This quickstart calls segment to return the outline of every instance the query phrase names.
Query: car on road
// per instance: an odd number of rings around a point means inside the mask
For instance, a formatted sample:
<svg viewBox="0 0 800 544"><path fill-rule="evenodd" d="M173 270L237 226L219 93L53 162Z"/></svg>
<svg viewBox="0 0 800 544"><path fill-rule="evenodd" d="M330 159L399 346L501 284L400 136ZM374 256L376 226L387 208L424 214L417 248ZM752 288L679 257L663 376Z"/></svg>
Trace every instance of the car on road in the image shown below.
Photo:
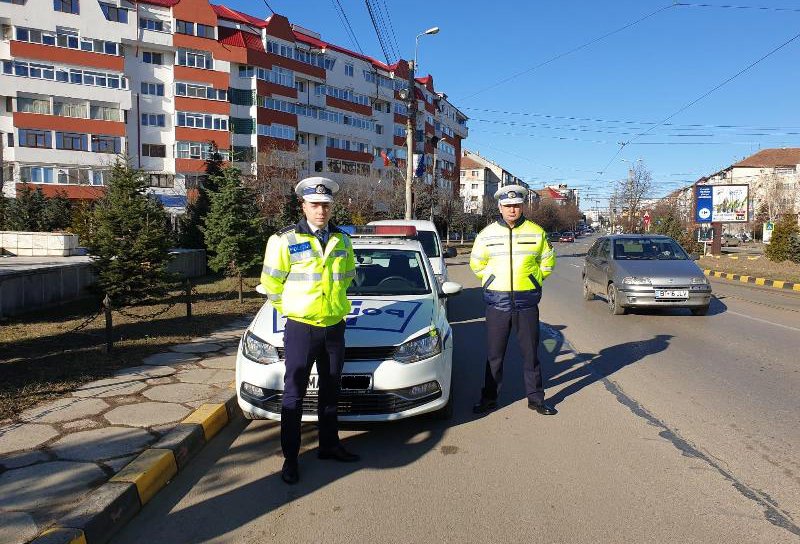
<svg viewBox="0 0 800 544"><path fill-rule="evenodd" d="M672 238L660 235L611 235L598 238L586 254L582 276L583 299L590 301L597 294L606 298L611 314L618 315L626 313L628 308L689 308L693 315L705 315L709 307L712 291L709 281L690 255Z"/></svg>
<svg viewBox="0 0 800 544"><path fill-rule="evenodd" d="M453 337L441 299L460 293L461 285L450 282L437 284L434 271L414 228L378 227L369 236L353 235L352 240L356 261L356 276L348 290L352 310L346 318L346 346L338 411L340 419L346 421L387 421L433 412L438 416L449 417L452 413L451 393ZM286 320L267 300L246 330L239 345L236 362L236 389L240 408L248 419L280 419L285 367L283 333ZM317 421L318 378L314 367L309 380L308 392L303 405L303 421Z"/></svg>
<svg viewBox="0 0 800 544"><path fill-rule="evenodd" d="M561 242L575 242L575 236L573 232L569 231L565 231L560 234L559 237L558 241Z"/></svg>
<svg viewBox="0 0 800 544"><path fill-rule="evenodd" d="M740 239L736 236L727 233L723 233L721 237L721 247L738 247L740 244Z"/></svg>
<svg viewBox="0 0 800 544"><path fill-rule="evenodd" d="M562 233L555 231L557 232L552 232L547 234L547 238L549 242L557 242L561 234Z"/></svg>

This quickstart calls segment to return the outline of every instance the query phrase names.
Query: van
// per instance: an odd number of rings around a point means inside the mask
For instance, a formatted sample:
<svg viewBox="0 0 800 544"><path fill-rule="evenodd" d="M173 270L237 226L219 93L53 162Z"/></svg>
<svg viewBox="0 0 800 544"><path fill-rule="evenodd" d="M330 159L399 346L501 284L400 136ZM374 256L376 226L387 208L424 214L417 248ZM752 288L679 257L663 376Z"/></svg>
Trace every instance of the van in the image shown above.
<svg viewBox="0 0 800 544"><path fill-rule="evenodd" d="M421 244L430 262L440 286L447 281L447 270L444 258L455 256L455 248L448 248L447 252L444 251L440 237L433 222L425 220L381 220L368 223L369 226L381 225L394 226L412 226L416 228L417 232L417 237Z"/></svg>

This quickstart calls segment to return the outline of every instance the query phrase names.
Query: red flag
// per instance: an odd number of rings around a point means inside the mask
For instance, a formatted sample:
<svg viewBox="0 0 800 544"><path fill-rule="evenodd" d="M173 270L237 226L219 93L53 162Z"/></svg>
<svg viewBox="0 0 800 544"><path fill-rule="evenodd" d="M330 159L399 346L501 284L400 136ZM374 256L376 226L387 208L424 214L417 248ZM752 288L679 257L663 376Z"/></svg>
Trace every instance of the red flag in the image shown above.
<svg viewBox="0 0 800 544"><path fill-rule="evenodd" d="M385 150L381 150L380 154L383 159L383 163L384 167L388 167L391 163L391 161L388 156Z"/></svg>

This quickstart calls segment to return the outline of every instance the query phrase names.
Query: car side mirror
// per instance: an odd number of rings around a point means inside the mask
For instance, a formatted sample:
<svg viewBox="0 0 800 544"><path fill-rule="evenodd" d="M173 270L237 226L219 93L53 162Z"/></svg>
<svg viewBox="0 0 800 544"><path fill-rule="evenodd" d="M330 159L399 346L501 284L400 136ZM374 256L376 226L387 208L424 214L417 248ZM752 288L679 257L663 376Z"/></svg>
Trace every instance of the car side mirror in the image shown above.
<svg viewBox="0 0 800 544"><path fill-rule="evenodd" d="M457 256L457 251L455 247L447 247L444 252L445 259L446 258L453 258Z"/></svg>
<svg viewBox="0 0 800 544"><path fill-rule="evenodd" d="M256 286L256 290L259 294L266 295L264 296L268 295L267 291L261 283L260 283Z"/></svg>
<svg viewBox="0 0 800 544"><path fill-rule="evenodd" d="M447 281L442 284L440 290L440 297L446 298L452 296L456 295L461 292L462 288L461 284L454 282Z"/></svg>

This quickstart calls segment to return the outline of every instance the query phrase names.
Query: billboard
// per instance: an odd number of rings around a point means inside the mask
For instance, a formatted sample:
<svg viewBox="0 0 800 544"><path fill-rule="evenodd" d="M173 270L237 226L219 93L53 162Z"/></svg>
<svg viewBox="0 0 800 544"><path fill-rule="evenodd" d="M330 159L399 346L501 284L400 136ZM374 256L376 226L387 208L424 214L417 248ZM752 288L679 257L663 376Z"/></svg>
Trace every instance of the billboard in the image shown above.
<svg viewBox="0 0 800 544"><path fill-rule="evenodd" d="M712 199L713 205L711 217L711 222L737 222L744 223L748 222L749 196L749 185L712 185Z"/></svg>
<svg viewBox="0 0 800 544"><path fill-rule="evenodd" d="M695 188L696 210L695 222L700 223L711 223L711 218L713 205L712 186L708 185L696 185Z"/></svg>

